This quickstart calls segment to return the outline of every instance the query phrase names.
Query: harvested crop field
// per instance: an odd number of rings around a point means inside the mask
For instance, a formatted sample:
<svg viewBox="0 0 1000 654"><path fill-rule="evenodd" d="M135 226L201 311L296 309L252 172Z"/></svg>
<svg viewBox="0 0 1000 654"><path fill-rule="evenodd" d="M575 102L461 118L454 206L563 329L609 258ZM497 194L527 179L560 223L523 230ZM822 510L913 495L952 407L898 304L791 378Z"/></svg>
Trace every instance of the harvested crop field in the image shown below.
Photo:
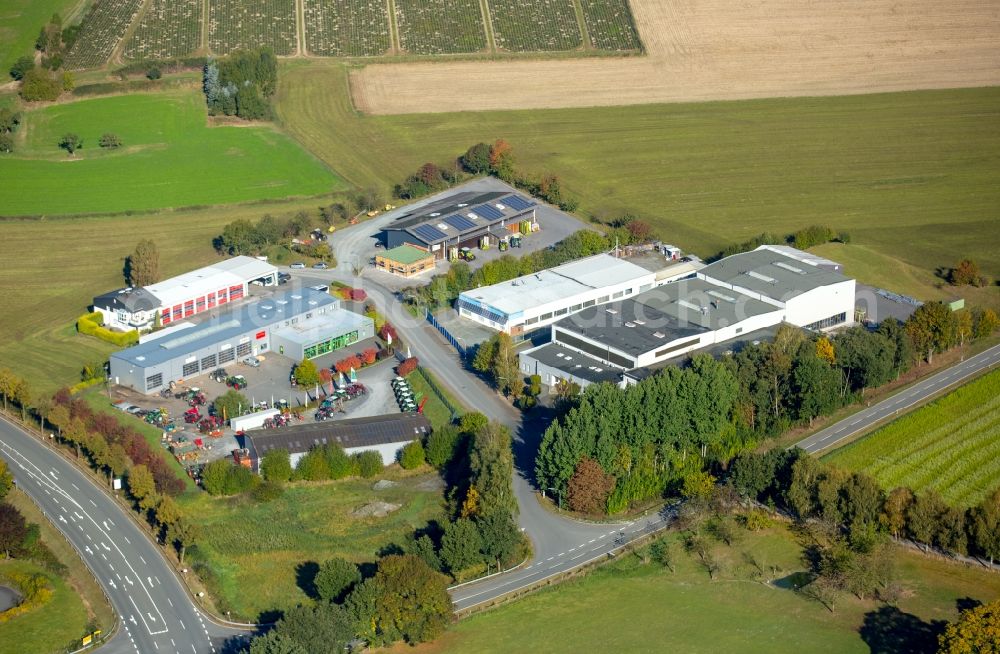
<svg viewBox="0 0 1000 654"><path fill-rule="evenodd" d="M855 94L884 91L1000 85L1000 6L993 0L956 0L946 3L924 0L830 0L820 3L803 3L799 0L775 0L734 3L729 0L631 0L632 11L648 57L520 61L375 64L354 72L350 82L356 108L368 113L393 114L473 110L551 108L770 97Z"/></svg>

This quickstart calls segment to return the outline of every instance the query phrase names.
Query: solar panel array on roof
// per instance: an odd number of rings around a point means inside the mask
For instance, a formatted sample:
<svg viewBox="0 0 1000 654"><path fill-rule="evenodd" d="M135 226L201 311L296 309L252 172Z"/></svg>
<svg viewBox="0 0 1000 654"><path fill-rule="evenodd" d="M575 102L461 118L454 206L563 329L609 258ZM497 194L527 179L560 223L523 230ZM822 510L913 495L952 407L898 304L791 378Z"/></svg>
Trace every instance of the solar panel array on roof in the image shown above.
<svg viewBox="0 0 1000 654"><path fill-rule="evenodd" d="M536 203L528 201L521 197L516 195L512 195L501 200L501 203L505 204L517 211L521 211L535 205Z"/></svg>
<svg viewBox="0 0 1000 654"><path fill-rule="evenodd" d="M432 242L443 239L447 236L444 233L436 228L429 225L421 225L413 229L414 234L426 242Z"/></svg>
<svg viewBox="0 0 1000 654"><path fill-rule="evenodd" d="M472 212L481 217L491 220L497 220L503 218L504 214L492 205L484 204L476 206L472 210Z"/></svg>
<svg viewBox="0 0 1000 654"><path fill-rule="evenodd" d="M463 216L455 214L444 218L444 222L452 226L460 231L463 231L475 228L477 225L469 219Z"/></svg>

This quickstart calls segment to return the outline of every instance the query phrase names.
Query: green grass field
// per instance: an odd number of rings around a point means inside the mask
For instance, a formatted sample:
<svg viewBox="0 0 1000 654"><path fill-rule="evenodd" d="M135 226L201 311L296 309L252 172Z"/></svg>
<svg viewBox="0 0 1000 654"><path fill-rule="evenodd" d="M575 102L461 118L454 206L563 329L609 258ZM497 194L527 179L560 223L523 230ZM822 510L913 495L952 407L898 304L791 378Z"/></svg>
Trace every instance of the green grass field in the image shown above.
<svg viewBox="0 0 1000 654"><path fill-rule="evenodd" d="M87 613L81 600L64 580L32 562L0 559L0 576L5 572L28 574L43 574L49 579L53 592L51 600L42 606L21 616L0 624L0 654L22 654L29 652L40 654L64 652L84 635L87 624Z"/></svg>
<svg viewBox="0 0 1000 654"><path fill-rule="evenodd" d="M972 506L1000 484L1000 394L1000 371L994 371L889 424L870 435L826 456L824 460L845 468L870 472L887 489L905 485L916 491L933 489L941 493L945 500L957 506Z"/></svg>
<svg viewBox="0 0 1000 654"><path fill-rule="evenodd" d="M749 580L744 553L750 553L767 567L778 566L778 578L804 569L800 548L784 530L775 529L760 535L748 535L731 549L719 545L716 552L723 561L723 571L715 582L686 554L680 553L675 574L653 563L644 564L633 554L580 578L458 623L436 643L414 648L400 646L392 651L419 654L498 653L530 651L573 654L594 651L598 642L606 650L621 652L675 652L712 654L720 652L783 654L912 651L869 646L859 633L867 612L877 609L878 605L841 594L834 613L792 591ZM924 621L956 618L956 599L971 598L988 601L1000 596L999 576L900 551L896 556L899 580L914 593L899 602L899 610Z"/></svg>
<svg viewBox="0 0 1000 654"><path fill-rule="evenodd" d="M34 44L40 30L49 20L53 13L59 12L65 21L79 4L83 4L78 0L3 0L0 4L0 78L4 82L9 81L8 71L16 59L22 56L31 56L35 53Z"/></svg>
<svg viewBox="0 0 1000 654"><path fill-rule="evenodd" d="M998 215L1000 188L995 176L1000 163L1000 88L951 90L841 97L784 99L624 107L392 116L361 116L351 106L343 67L323 62L284 68L276 111L285 128L351 183L386 187L405 178L426 160L446 164L476 141L504 138L512 143L519 166L528 171L558 173L567 192L581 200L581 213L609 220L628 211L656 224L660 237L703 256L766 230L785 233L817 222L850 232L854 244L924 271L955 264L964 255L977 259L991 277L1000 276ZM993 304L1000 304L995 288Z"/></svg>
<svg viewBox="0 0 1000 654"><path fill-rule="evenodd" d="M198 205L227 204L257 200L324 194L341 187L341 182L318 160L302 150L294 141L270 127L208 127L202 97L196 90L169 93L122 96L92 99L30 111L18 135L15 155L0 158L0 176L6 180L0 189L0 216L126 211ZM60 137L69 131L80 135L85 145L72 158L57 147ZM117 133L124 145L118 150L104 150L97 143L104 132Z"/></svg>
<svg viewBox="0 0 1000 654"><path fill-rule="evenodd" d="M0 366L6 366L27 377L37 390L51 390L77 382L82 365L105 359L115 348L97 339L76 334L74 322L98 293L122 287L124 259L140 238L151 238L159 248L161 272L164 279L220 259L212 247L212 238L220 233L225 224L238 218L257 219L265 213L288 215L302 209L316 209L317 200L303 200L275 206L241 206L158 213L148 215L26 220L0 220L0 242L9 254L0 268L0 291L11 309L0 314L0 331L5 337L0 344Z"/></svg>
<svg viewBox="0 0 1000 654"><path fill-rule="evenodd" d="M256 618L260 612L288 608L308 600L308 596L297 583L297 566L308 562L321 563L332 556L342 556L359 563L375 561L379 550L433 520L444 518L441 490L425 490L421 485L433 476L387 469L377 478L396 480L399 485L382 491L371 489L375 480L353 479L322 483L300 483L287 487L282 498L265 504L257 504L241 499L219 499L200 493L181 502L185 512L202 527L203 534L193 561L204 560L212 573L199 572L223 608L245 618ZM352 512L373 500L401 505L400 509L384 517L353 517Z"/></svg>

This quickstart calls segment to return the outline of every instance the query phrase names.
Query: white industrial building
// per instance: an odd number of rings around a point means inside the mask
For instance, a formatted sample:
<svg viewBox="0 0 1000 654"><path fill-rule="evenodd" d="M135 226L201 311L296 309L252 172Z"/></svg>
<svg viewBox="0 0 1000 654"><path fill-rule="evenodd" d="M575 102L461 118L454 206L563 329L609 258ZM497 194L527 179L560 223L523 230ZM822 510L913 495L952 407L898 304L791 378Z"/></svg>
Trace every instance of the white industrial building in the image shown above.
<svg viewBox="0 0 1000 654"><path fill-rule="evenodd" d="M687 354L745 340L751 334L761 334L783 323L812 330L827 330L852 323L855 281L837 271L834 263L812 257L793 249L764 247L749 253L737 254L702 268L692 277L662 285L635 296L601 306L589 307L552 325L550 342L519 354L521 370L525 375L539 375L544 385L553 386L560 380L570 380L583 386L602 381L622 382L626 372L678 360Z"/></svg>
<svg viewBox="0 0 1000 654"><path fill-rule="evenodd" d="M598 254L504 282L463 292L459 296L457 304L459 315L494 329L516 336L526 332L550 325L568 315L583 309L640 293L653 287L656 282L656 273L632 263L606 254Z"/></svg>
<svg viewBox="0 0 1000 654"><path fill-rule="evenodd" d="M121 289L95 297L93 303L94 311L102 313L105 327L124 330L152 328L158 313L164 326L243 298L247 296L249 284L256 283L266 286L277 285L277 268L265 261L246 256L237 256L145 287Z"/></svg>

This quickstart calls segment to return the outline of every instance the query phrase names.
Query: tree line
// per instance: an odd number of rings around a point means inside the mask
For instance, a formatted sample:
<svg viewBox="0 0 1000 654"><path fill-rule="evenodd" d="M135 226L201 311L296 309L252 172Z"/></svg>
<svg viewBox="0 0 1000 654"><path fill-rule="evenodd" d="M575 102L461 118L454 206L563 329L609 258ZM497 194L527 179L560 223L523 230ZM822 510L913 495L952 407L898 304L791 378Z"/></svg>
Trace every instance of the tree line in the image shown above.
<svg viewBox="0 0 1000 654"><path fill-rule="evenodd" d="M337 265L330 247L326 242L306 243L291 243L293 239L308 237L315 226L314 218L309 213L302 211L290 218L283 219L267 214L255 223L246 219L238 219L224 226L222 233L214 239L213 244L218 252L233 255L258 255L269 247L283 243L289 243L290 249L301 254Z"/></svg>
<svg viewBox="0 0 1000 654"><path fill-rule="evenodd" d="M277 60L272 49L267 46L250 50L238 50L225 57L209 59L205 65L203 75L203 89L210 115L237 116L246 120L266 120L272 118L273 113L269 101L277 87Z"/></svg>
<svg viewBox="0 0 1000 654"><path fill-rule="evenodd" d="M796 425L809 424L845 405L860 400L868 390L893 381L921 359L931 362L934 354L993 333L1000 324L992 310L965 310L954 312L940 302L923 304L904 324L891 317L872 329L854 326L832 336L812 334L790 326L781 326L773 342L750 344L737 353L717 361L702 353L623 389L609 383L589 386L572 407L545 431L536 460L536 474L540 485L567 494L570 481L578 472L577 487L583 482L606 487L607 479L593 473L590 459L615 481L604 497L604 510L611 513L667 492L680 492L685 484L697 486L706 472L722 470L734 456ZM499 348L493 362L496 372L513 367ZM587 511L596 507L591 498Z"/></svg>
<svg viewBox="0 0 1000 654"><path fill-rule="evenodd" d="M993 561L1000 558L1000 487L975 506L966 509L947 505L937 492L931 489L916 493L907 487L897 487L886 493L874 478L864 472L848 472L820 461L799 450L773 449L765 452L746 452L733 460L728 477L729 484L744 497L786 510L798 520L822 523L827 531L855 553L870 553L887 536L915 541L924 547L963 555L972 554Z"/></svg>
<svg viewBox="0 0 1000 654"><path fill-rule="evenodd" d="M23 99L30 102L55 100L65 91L73 90L73 75L67 71L56 73L62 68L65 55L75 42L79 35L80 23L64 27L60 14L54 13L46 24L42 26L34 44L34 49L39 55L40 65L36 65L36 58L34 53L22 56L15 60L9 71L11 78L20 83L19 93Z"/></svg>

